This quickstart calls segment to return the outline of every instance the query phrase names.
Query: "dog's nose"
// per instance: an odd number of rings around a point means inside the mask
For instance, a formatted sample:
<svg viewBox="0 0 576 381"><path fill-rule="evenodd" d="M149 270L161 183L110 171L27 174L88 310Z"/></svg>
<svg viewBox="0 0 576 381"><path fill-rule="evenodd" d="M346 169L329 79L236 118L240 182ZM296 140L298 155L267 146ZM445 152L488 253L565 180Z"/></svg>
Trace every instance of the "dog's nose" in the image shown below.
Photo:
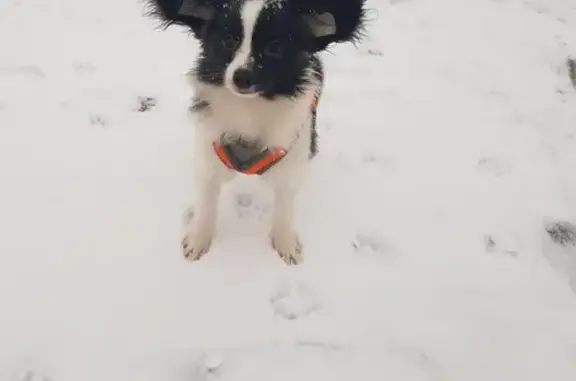
<svg viewBox="0 0 576 381"><path fill-rule="evenodd" d="M253 78L253 72L250 70L244 68L240 68L235 71L233 75L233 81L237 88L241 90L248 90L252 87L254 83Z"/></svg>

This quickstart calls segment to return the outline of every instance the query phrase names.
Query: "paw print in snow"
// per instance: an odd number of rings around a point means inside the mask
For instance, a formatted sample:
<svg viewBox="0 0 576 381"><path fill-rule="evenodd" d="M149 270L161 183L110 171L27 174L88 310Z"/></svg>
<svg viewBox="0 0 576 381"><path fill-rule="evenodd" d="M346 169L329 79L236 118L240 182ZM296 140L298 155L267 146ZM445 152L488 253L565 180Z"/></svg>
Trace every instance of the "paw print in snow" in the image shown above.
<svg viewBox="0 0 576 381"><path fill-rule="evenodd" d="M364 48L359 52L363 55L367 55L376 57L380 57L383 56L383 51L377 48Z"/></svg>
<svg viewBox="0 0 576 381"><path fill-rule="evenodd" d="M489 235L485 235L484 238L484 244L485 248L488 253L492 253L495 252L496 248L496 243L493 238L493 237Z"/></svg>
<svg viewBox="0 0 576 381"><path fill-rule="evenodd" d="M486 234L484 237L484 245L486 252L492 254L497 253L508 256L515 257L518 255L518 251L516 249L508 248L503 248L503 245L501 243L497 243L497 241L491 234Z"/></svg>
<svg viewBox="0 0 576 381"><path fill-rule="evenodd" d="M253 205L253 199L252 195L248 194L240 194L236 195L236 203L239 207L246 208L247 208Z"/></svg>
<svg viewBox="0 0 576 381"><path fill-rule="evenodd" d="M493 157L487 157L479 160L477 164L477 169L480 173L485 174L490 174L497 177L500 177L506 174L509 170L506 164L502 162L503 161Z"/></svg>
<svg viewBox="0 0 576 381"><path fill-rule="evenodd" d="M381 238L375 235L362 234L358 234L355 239L351 244L354 249L357 253L363 254L370 253L384 253L386 250L386 246Z"/></svg>
<svg viewBox="0 0 576 381"><path fill-rule="evenodd" d="M17 365L6 373L3 373L0 369L0 380L5 381L53 381L52 377L47 376L48 372L44 366L40 366L36 362L32 363L28 360L23 360L25 361Z"/></svg>
<svg viewBox="0 0 576 381"><path fill-rule="evenodd" d="M222 366L224 362L223 358L217 355L209 355L203 352L200 356L192 361L192 376L188 379L195 381L206 381L215 380L219 378Z"/></svg>
<svg viewBox="0 0 576 381"><path fill-rule="evenodd" d="M234 206L236 213L239 218L246 218L255 208L252 194L242 193L235 195L234 200L235 204Z"/></svg>
<svg viewBox="0 0 576 381"><path fill-rule="evenodd" d="M265 214L270 211L270 205L260 205L256 203L254 198L251 194L245 193L238 193L234 198L235 205L234 205L236 213L239 218L246 218L251 215L255 214L258 219L261 220Z"/></svg>
<svg viewBox="0 0 576 381"><path fill-rule="evenodd" d="M576 88L576 59L574 58L568 58L566 63L568 70L569 78L575 90Z"/></svg>
<svg viewBox="0 0 576 381"><path fill-rule="evenodd" d="M75 68L76 72L80 74L85 73L91 73L95 71L96 67L92 64L88 62L79 62L74 65L74 70Z"/></svg>
<svg viewBox="0 0 576 381"><path fill-rule="evenodd" d="M553 242L563 247L576 246L576 225L569 222L564 222L559 221L555 222L550 222L546 224L545 229Z"/></svg>
<svg viewBox="0 0 576 381"><path fill-rule="evenodd" d="M89 120L91 125L96 126L101 126L103 127L107 125L107 122L102 116L98 115L92 115Z"/></svg>
<svg viewBox="0 0 576 381"><path fill-rule="evenodd" d="M40 78L44 78L45 74L40 67L29 65L31 66L23 65L25 66L0 67L0 74L17 74L15 75L21 74L27 76L35 77Z"/></svg>
<svg viewBox="0 0 576 381"><path fill-rule="evenodd" d="M33 371L26 371L16 377L13 381L51 381L53 380L49 377L37 373Z"/></svg>
<svg viewBox="0 0 576 381"><path fill-rule="evenodd" d="M297 282L288 282L288 281L281 284L270 299L270 302L276 315L288 320L294 320L308 316L320 308L320 301L318 295L309 287L305 283Z"/></svg>
<svg viewBox="0 0 576 381"><path fill-rule="evenodd" d="M151 97L145 97L142 96L138 97L138 107L134 110L140 112L145 112L150 110L156 106L157 105L157 101L155 98Z"/></svg>
<svg viewBox="0 0 576 381"><path fill-rule="evenodd" d="M377 49L368 49L367 51L368 55L377 56L383 56L383 52L381 50Z"/></svg>
<svg viewBox="0 0 576 381"><path fill-rule="evenodd" d="M182 226L185 227L189 226L192 221L194 218L195 212L194 214L194 210L192 207L188 207L183 214L182 219Z"/></svg>
<svg viewBox="0 0 576 381"><path fill-rule="evenodd" d="M362 155L361 160L362 162L367 163L374 163L378 161L378 159L376 155L370 153L366 153Z"/></svg>
<svg viewBox="0 0 576 381"><path fill-rule="evenodd" d="M379 154L377 153L367 152L360 155L360 160L362 164L367 165L374 166L383 169L393 169L395 165L394 160L390 157Z"/></svg>

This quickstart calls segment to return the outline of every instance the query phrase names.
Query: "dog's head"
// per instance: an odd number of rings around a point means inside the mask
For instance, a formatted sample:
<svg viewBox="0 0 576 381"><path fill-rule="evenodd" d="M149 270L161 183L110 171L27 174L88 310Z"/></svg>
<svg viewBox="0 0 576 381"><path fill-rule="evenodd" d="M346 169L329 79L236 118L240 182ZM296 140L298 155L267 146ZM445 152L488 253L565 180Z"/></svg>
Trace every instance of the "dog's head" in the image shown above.
<svg viewBox="0 0 576 381"><path fill-rule="evenodd" d="M218 86L225 86L238 96L250 97L261 96L272 98L276 96L295 96L318 79L320 68L315 54L326 49L331 44L358 40L364 24L365 14L364 6L365 0L148 0L152 15L159 17L165 26L174 24L187 26L200 42L201 52L195 72L199 81Z"/></svg>

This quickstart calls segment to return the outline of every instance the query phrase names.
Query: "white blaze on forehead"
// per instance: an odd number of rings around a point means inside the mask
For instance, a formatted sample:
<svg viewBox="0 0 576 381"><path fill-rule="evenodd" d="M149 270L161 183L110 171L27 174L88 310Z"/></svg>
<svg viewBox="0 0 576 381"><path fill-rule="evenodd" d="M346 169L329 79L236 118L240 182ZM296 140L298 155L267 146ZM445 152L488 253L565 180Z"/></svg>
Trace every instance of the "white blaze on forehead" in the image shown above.
<svg viewBox="0 0 576 381"><path fill-rule="evenodd" d="M250 48L254 30L257 20L262 10L266 4L265 0L246 0L243 5L241 9L241 19L244 33L243 34L243 38L242 45L240 50L246 50L250 51Z"/></svg>
<svg viewBox="0 0 576 381"><path fill-rule="evenodd" d="M251 54L251 46L255 25L262 10L266 5L266 0L246 0L242 5L240 14L243 30L243 38L234 58L227 68L226 75L226 82L227 86L232 87L234 86L232 82L233 73L239 68L245 65L249 62Z"/></svg>

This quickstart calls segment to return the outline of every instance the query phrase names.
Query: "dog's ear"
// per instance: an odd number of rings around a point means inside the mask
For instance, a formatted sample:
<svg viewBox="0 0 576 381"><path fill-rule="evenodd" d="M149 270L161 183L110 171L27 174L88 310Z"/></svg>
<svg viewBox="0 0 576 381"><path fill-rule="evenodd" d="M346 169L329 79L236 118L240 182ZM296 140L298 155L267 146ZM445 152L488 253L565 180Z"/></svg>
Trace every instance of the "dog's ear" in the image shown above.
<svg viewBox="0 0 576 381"><path fill-rule="evenodd" d="M364 8L366 0L296 0L298 3L298 7L303 16L304 21L307 25L315 39L316 50L323 50L331 43L352 42L359 40L362 34L365 22L365 16L366 12Z"/></svg>
<svg viewBox="0 0 576 381"><path fill-rule="evenodd" d="M191 28L196 37L199 38L204 25L215 17L216 9L210 0L147 0L147 15L159 19L162 23L163 27L167 27L174 24L187 26Z"/></svg>

